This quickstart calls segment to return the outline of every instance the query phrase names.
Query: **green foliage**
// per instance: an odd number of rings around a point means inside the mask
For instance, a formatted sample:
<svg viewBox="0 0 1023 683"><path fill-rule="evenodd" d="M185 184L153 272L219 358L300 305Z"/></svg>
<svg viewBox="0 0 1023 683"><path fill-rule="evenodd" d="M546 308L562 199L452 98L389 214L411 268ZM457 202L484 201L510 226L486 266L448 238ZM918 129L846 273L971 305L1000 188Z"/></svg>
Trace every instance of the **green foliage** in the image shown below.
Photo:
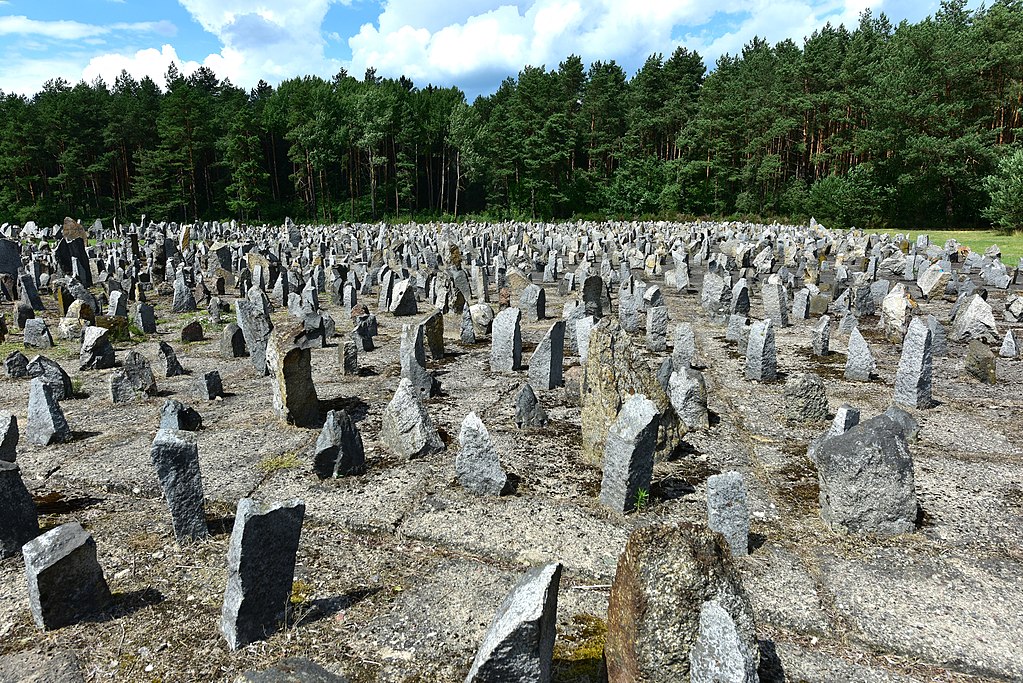
<svg viewBox="0 0 1023 683"><path fill-rule="evenodd" d="M643 512L649 503L649 491L646 489L640 488L637 492L635 503L635 511L638 513Z"/></svg>
<svg viewBox="0 0 1023 683"><path fill-rule="evenodd" d="M1023 231L1023 148L1017 148L1000 160L996 172L984 178L984 187L990 198L990 204L984 211L984 215L990 219L1003 233L1008 234L1018 231Z"/></svg>

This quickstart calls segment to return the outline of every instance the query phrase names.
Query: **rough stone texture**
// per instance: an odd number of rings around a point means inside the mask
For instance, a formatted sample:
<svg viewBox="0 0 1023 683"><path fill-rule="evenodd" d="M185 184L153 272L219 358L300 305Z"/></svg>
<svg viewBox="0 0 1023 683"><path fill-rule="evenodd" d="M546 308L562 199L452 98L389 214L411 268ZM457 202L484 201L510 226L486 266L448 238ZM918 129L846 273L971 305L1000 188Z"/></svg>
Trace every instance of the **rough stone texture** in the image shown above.
<svg viewBox="0 0 1023 683"><path fill-rule="evenodd" d="M748 554L750 519L745 482L741 473L733 471L717 475L712 475L707 481L707 512L709 529L722 533L734 557L744 556Z"/></svg>
<svg viewBox="0 0 1023 683"><path fill-rule="evenodd" d="M974 294L966 308L960 308L955 316L950 335L951 339L956 342L965 342L975 339L991 343L997 342L1000 338L992 307L978 294Z"/></svg>
<svg viewBox="0 0 1023 683"><path fill-rule="evenodd" d="M5 359L4 363L5 373L9 378L15 379L29 377L27 368L28 360L20 351L14 350Z"/></svg>
<svg viewBox="0 0 1023 683"><path fill-rule="evenodd" d="M633 532L620 558L609 598L605 652L608 680L659 683L673 683L690 680L690 655L700 633L700 612L705 602L715 599L735 623L738 640L748 652L758 653L752 609L723 536L706 528L683 523L648 525Z"/></svg>
<svg viewBox="0 0 1023 683"><path fill-rule="evenodd" d="M1010 328L1006 333L1000 346L999 355L1001 358L1014 359L1018 358L1020 354L1018 345L1012 330Z"/></svg>
<svg viewBox="0 0 1023 683"><path fill-rule="evenodd" d="M917 512L913 463L902 426L887 414L882 414L851 428L844 433L829 438L821 445L816 459L820 492L821 516L833 529L887 536L914 531Z"/></svg>
<svg viewBox="0 0 1023 683"><path fill-rule="evenodd" d="M901 343L908 326L912 306L904 285L898 282L883 299L881 307L880 323L886 339L896 344Z"/></svg>
<svg viewBox="0 0 1023 683"><path fill-rule="evenodd" d="M236 650L248 644L265 638L273 632L288 608L293 582L296 557L306 505L299 499L262 507L252 498L242 498L238 504L227 557L228 578L220 624L220 628L230 648Z"/></svg>
<svg viewBox="0 0 1023 683"><path fill-rule="evenodd" d="M202 427L202 419L199 413L191 407L186 406L176 399L168 398L162 407L159 429L196 431Z"/></svg>
<svg viewBox="0 0 1023 683"><path fill-rule="evenodd" d="M903 347L895 379L893 402L915 408L929 408L932 404L931 388L932 380L931 332L919 317L915 317L910 324L903 343Z"/></svg>
<svg viewBox="0 0 1023 683"><path fill-rule="evenodd" d="M203 539L209 535L205 517L204 492L199 465L198 445L192 432L161 428L154 439L150 453L152 462L162 487L171 516L175 535L178 541Z"/></svg>
<svg viewBox="0 0 1023 683"><path fill-rule="evenodd" d="M817 455L822 445L828 438L844 433L860 422L860 411L847 404L842 404L837 410L829 428L821 435L812 440L808 448L807 454L810 460L816 463Z"/></svg>
<svg viewBox="0 0 1023 683"><path fill-rule="evenodd" d="M85 328L80 353L80 370L113 368L115 360L115 351L108 338L108 330L101 327L92 326Z"/></svg>
<svg viewBox="0 0 1023 683"><path fill-rule="evenodd" d="M672 356L673 366L677 369L699 365L698 352L695 333L691 324L683 322L675 326L674 331L674 338Z"/></svg>
<svg viewBox="0 0 1023 683"><path fill-rule="evenodd" d="M521 331L520 327L521 313L518 308L509 308L500 312L493 321L492 344L490 360L490 370L495 372L520 370L522 365L521 360L522 350Z"/></svg>
<svg viewBox="0 0 1023 683"><path fill-rule="evenodd" d="M820 377L812 373L799 373L791 377L786 381L783 394L787 419L799 422L809 422L826 420L830 414L826 390L824 382Z"/></svg>
<svg viewBox="0 0 1023 683"><path fill-rule="evenodd" d="M530 284L522 290L519 300L519 307L524 312L524 316L527 321L535 322L546 318L546 297L545 290L541 287L535 284Z"/></svg>
<svg viewBox="0 0 1023 683"><path fill-rule="evenodd" d="M658 425L658 413L654 403L642 395L637 394L628 399L623 405L617 417L610 427L606 442L603 463L603 475L600 492L600 502L618 513L630 512L636 509L641 499L648 500L653 469Z"/></svg>
<svg viewBox="0 0 1023 683"><path fill-rule="evenodd" d="M563 385L564 344L566 324L565 320L558 320L551 327L537 346L529 361L528 375L530 384L542 390L551 390Z"/></svg>
<svg viewBox="0 0 1023 683"><path fill-rule="evenodd" d="M445 446L416 390L408 379L401 379L393 397L384 411L381 425L380 438L393 452L402 457L412 459L423 457L445 450Z"/></svg>
<svg viewBox="0 0 1023 683"><path fill-rule="evenodd" d="M359 374L358 352L358 348L355 342L351 340L342 340L338 342L337 349L338 364L343 376L354 376Z"/></svg>
<svg viewBox="0 0 1023 683"><path fill-rule="evenodd" d="M771 320L777 328L782 328L788 326L788 312L787 299L784 286L779 283L773 283L768 281L763 284L762 289L762 295L765 317Z"/></svg>
<svg viewBox="0 0 1023 683"><path fill-rule="evenodd" d="M268 374L268 369L266 359L267 348L273 326L262 307L247 299L237 299L235 305L237 324L242 330L244 341L254 368L260 376Z"/></svg>
<svg viewBox="0 0 1023 683"><path fill-rule="evenodd" d="M24 329L24 344L26 348L48 349L54 346L53 339L45 320L39 318L27 320Z"/></svg>
<svg viewBox="0 0 1023 683"><path fill-rule="evenodd" d="M478 495L500 495L507 483L507 477L500 464L499 456L491 440L487 428L474 412L470 412L463 421L459 434L460 449L455 460L455 468L458 480L462 487Z"/></svg>
<svg viewBox="0 0 1023 683"><path fill-rule="evenodd" d="M271 385L274 410L283 421L302 427L318 426L320 418L320 407L311 372L311 350L306 348L300 348L296 341L305 332L301 322L280 328L275 330L267 347L266 358L268 368L272 371Z"/></svg>
<svg viewBox="0 0 1023 683"><path fill-rule="evenodd" d="M238 325L234 323L228 323L222 332L220 342L220 353L223 358L227 359L241 357L247 355L244 333Z"/></svg>
<svg viewBox="0 0 1023 683"><path fill-rule="evenodd" d="M647 309L647 328L646 330L647 348L654 352L662 352L666 350L667 344L668 310L666 306L652 306Z"/></svg>
<svg viewBox="0 0 1023 683"><path fill-rule="evenodd" d="M655 459L666 460L680 444L685 431L666 393L633 344L629 336L613 318L602 319L592 330L581 391L582 458L593 465L602 462L608 431L626 400L633 394L642 394L653 402L659 415Z"/></svg>
<svg viewBox="0 0 1023 683"><path fill-rule="evenodd" d="M538 400L530 384L526 382L516 395L516 404L515 423L518 428L529 427L544 427L548 422L547 414Z"/></svg>
<svg viewBox="0 0 1023 683"><path fill-rule="evenodd" d="M830 316L824 315L812 329L812 353L816 356L827 356L830 352Z"/></svg>
<svg viewBox="0 0 1023 683"><path fill-rule="evenodd" d="M50 386L44 383L42 379L37 377L32 379L30 387L26 426L26 439L31 443L42 446L69 441L72 437L72 432Z"/></svg>
<svg viewBox="0 0 1023 683"><path fill-rule="evenodd" d="M86 683L80 668L79 659L73 651L43 646L45 651L31 650L0 656L0 680L16 683Z"/></svg>
<svg viewBox="0 0 1023 683"><path fill-rule="evenodd" d="M187 373L178 360L176 353L171 345L161 340L158 344L158 354L164 366L164 377L169 378L186 375Z"/></svg>
<svg viewBox="0 0 1023 683"><path fill-rule="evenodd" d="M76 521L52 529L25 544L22 549L28 582L29 605L36 625L41 629L50 630L75 623L82 618L103 610L110 604L111 595L97 559L95 541Z"/></svg>
<svg viewBox="0 0 1023 683"><path fill-rule="evenodd" d="M319 479L334 478L341 476L361 473L365 468L365 452L360 432L346 411L342 410L332 410L327 413L325 422L314 447L314 469Z"/></svg>
<svg viewBox="0 0 1023 683"><path fill-rule="evenodd" d="M302 657L289 657L264 670L244 672L234 679L234 683L349 683L349 679L339 675L333 674L321 666L310 660Z"/></svg>
<svg viewBox="0 0 1023 683"><path fill-rule="evenodd" d="M982 341L974 339L969 343L964 362L964 371L969 375L986 384L996 384L996 362L995 355L987 345Z"/></svg>
<svg viewBox="0 0 1023 683"><path fill-rule="evenodd" d="M745 375L747 379L757 381L771 381L777 378L777 364L774 329L772 320L768 319L752 324L746 349Z"/></svg>
<svg viewBox="0 0 1023 683"><path fill-rule="evenodd" d="M222 379L218 370L213 370L198 375L193 385L193 393L197 399L209 401L213 400L224 395Z"/></svg>
<svg viewBox="0 0 1023 683"><path fill-rule="evenodd" d="M668 382L668 392L671 403L683 425L690 430L706 429L710 428L709 414L707 406L707 391L706 384L703 374L691 368L671 372Z"/></svg>
<svg viewBox="0 0 1023 683"><path fill-rule="evenodd" d="M714 599L703 603L700 612L699 633L690 655L691 666L690 683L759 683L757 672L760 655L758 647L751 648L747 638L743 637L729 613Z"/></svg>
<svg viewBox="0 0 1023 683"><path fill-rule="evenodd" d="M0 411L0 460L12 462L16 461L16 452L18 443L20 436L17 417L13 414L6 411Z"/></svg>
<svg viewBox="0 0 1023 683"><path fill-rule="evenodd" d="M876 370L876 362L866 341L858 329L853 329L850 335L844 372L845 379L856 381L869 381L872 373Z"/></svg>
<svg viewBox="0 0 1023 683"><path fill-rule="evenodd" d="M558 562L530 569L503 601L488 629L466 679L466 683L524 683L529 682L550 683L556 631L558 597L562 567Z"/></svg>
<svg viewBox="0 0 1023 683"><path fill-rule="evenodd" d="M54 398L59 402L73 397L73 384L71 379L58 362L44 356L37 355L26 365L27 376L39 378L52 389Z"/></svg>
<svg viewBox="0 0 1023 683"><path fill-rule="evenodd" d="M157 391L156 381L149 362L145 357L133 348L127 352L122 363L122 368L132 388L139 394L148 396L155 395Z"/></svg>
<svg viewBox="0 0 1023 683"><path fill-rule="evenodd" d="M37 536L39 532L39 528L35 504L22 479L20 469L15 463L0 459L0 558L12 557L18 554L24 544Z"/></svg>

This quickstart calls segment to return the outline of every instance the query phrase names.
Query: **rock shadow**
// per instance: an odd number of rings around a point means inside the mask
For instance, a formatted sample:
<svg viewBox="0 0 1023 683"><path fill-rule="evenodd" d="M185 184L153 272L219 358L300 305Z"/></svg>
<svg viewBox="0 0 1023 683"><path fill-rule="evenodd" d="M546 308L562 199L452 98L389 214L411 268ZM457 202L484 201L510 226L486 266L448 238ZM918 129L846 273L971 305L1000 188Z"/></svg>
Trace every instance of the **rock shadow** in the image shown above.
<svg viewBox="0 0 1023 683"><path fill-rule="evenodd" d="M380 587L356 589L340 595L326 598L319 598L297 606L293 610L293 620L296 627L310 624L335 615L380 592Z"/></svg>

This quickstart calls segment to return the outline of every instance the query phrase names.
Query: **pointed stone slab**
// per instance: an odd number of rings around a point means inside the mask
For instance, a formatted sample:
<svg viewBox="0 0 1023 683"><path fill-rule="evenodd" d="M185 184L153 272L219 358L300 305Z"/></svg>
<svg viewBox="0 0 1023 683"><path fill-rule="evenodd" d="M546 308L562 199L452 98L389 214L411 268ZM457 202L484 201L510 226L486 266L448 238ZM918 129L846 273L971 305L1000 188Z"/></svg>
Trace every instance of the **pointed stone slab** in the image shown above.
<svg viewBox="0 0 1023 683"><path fill-rule="evenodd" d="M446 447L438 434L431 419L416 390L408 379L404 378L400 382L394 396L383 412L380 436L381 440L394 452L404 458L413 459L444 451Z"/></svg>
<svg viewBox="0 0 1023 683"><path fill-rule="evenodd" d="M501 466L498 454L492 443L487 428L474 412L470 412L462 422L459 437L460 449L456 457L455 464L456 473L460 484L466 489L478 495L500 495L507 482L507 476Z"/></svg>

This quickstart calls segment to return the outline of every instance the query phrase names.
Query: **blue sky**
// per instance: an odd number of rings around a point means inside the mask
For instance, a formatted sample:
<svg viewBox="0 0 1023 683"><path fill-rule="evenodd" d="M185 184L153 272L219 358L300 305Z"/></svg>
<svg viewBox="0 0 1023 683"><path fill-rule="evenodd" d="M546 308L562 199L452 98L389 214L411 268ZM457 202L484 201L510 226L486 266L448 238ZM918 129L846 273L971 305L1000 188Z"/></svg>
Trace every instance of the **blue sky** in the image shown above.
<svg viewBox="0 0 1023 683"><path fill-rule="evenodd" d="M123 68L136 76L149 75L161 84L169 62L174 60L186 74L203 64L247 89L262 79L275 84L289 77L311 74L329 77L343 68L360 78L370 65L382 76L409 75L417 84L458 85L471 97L494 91L504 77L515 74L526 64L555 67L567 54L580 54L584 61L615 59L631 73L653 52L669 53L680 43L701 53L709 67L724 52L736 52L755 34L774 42L788 37L799 40L828 21L854 26L862 9L886 12L893 21L918 20L938 9L938 1L880 0L463 0L459 2L397 0L0 0L0 91L33 94L50 78L61 77L73 82L103 77L109 84Z"/></svg>

